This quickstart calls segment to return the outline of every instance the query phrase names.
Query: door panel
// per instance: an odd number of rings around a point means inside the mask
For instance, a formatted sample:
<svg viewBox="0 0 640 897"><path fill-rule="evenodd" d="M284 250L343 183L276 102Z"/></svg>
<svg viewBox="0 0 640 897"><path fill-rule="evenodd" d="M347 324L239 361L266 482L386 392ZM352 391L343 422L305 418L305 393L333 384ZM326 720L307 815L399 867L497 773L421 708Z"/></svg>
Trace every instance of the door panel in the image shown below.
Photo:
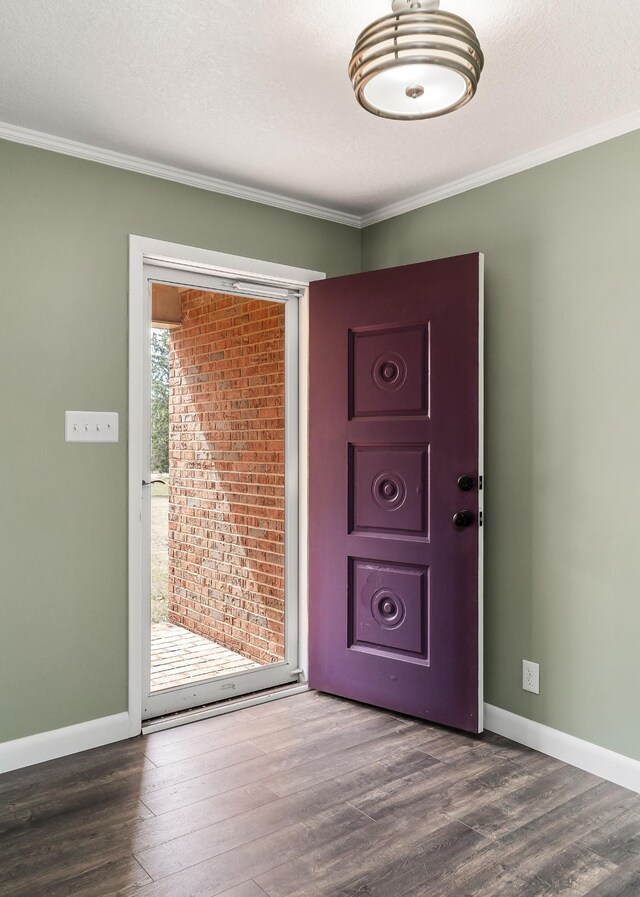
<svg viewBox="0 0 640 897"><path fill-rule="evenodd" d="M477 254L313 283L310 292L310 516L309 520L310 684L315 688L471 731L481 728L479 670L479 516L480 388L481 256ZM457 482L461 476L471 476L472 488L463 492ZM463 510L468 514L456 522L453 516Z"/></svg>

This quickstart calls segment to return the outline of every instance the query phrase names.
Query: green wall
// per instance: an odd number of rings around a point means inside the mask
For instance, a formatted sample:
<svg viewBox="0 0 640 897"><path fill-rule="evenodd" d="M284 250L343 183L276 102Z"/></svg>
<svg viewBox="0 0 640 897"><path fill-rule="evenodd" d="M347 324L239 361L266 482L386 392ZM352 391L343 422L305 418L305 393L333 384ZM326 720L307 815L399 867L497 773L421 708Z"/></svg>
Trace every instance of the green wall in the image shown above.
<svg viewBox="0 0 640 897"><path fill-rule="evenodd" d="M640 760L640 678L637 643L640 630L640 577L637 572L640 438L640 248L640 131L363 230L354 229L44 151L0 141L0 259L2 263L2 319L0 456L3 464L0 523L0 742L126 710L127 646L127 538L126 455L128 237L131 233L340 274L364 270L480 250L486 253L486 697L489 702ZM62 423L67 407L119 411L122 437L118 445L66 445ZM541 663L541 696L528 695L519 688L522 657Z"/></svg>
<svg viewBox="0 0 640 897"><path fill-rule="evenodd" d="M132 233L322 271L334 276L359 270L361 234L355 229L12 143L0 142L0 259L3 337L0 358L0 456L2 463L0 510L0 742L124 711L127 704L127 393L128 235ZM117 445L67 445L64 441L64 409L111 409L120 413L121 439Z"/></svg>
<svg viewBox="0 0 640 897"><path fill-rule="evenodd" d="M486 523L485 632L486 700L493 704L640 760L640 536L640 131L612 141L373 226L363 231L363 270L482 250L486 255ZM541 695L534 696L521 691L521 660L525 658L541 663Z"/></svg>

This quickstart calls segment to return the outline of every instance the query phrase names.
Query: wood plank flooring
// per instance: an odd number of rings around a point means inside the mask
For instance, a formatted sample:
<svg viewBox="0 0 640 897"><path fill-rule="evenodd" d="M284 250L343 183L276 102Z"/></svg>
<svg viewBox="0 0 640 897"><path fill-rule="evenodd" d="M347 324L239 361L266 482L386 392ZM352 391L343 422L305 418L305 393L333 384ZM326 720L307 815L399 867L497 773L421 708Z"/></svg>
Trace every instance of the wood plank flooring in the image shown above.
<svg viewBox="0 0 640 897"><path fill-rule="evenodd" d="M321 694L310 692L0 776L0 896L7 897L297 897L616 897L640 897L640 796L489 733L477 738Z"/></svg>

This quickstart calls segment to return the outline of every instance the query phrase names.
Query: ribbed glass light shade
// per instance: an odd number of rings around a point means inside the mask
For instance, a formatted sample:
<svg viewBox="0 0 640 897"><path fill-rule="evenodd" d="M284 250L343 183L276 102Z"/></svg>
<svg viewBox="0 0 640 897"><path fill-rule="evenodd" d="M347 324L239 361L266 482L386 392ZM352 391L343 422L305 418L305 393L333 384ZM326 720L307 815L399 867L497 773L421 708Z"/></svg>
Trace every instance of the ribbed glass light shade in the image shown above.
<svg viewBox="0 0 640 897"><path fill-rule="evenodd" d="M475 94L484 62L484 58L473 28L462 18L440 10L413 9L394 13L375 21L359 35L349 67L349 73L358 102L370 112L386 118L406 120L426 119L450 112L466 104Z"/></svg>

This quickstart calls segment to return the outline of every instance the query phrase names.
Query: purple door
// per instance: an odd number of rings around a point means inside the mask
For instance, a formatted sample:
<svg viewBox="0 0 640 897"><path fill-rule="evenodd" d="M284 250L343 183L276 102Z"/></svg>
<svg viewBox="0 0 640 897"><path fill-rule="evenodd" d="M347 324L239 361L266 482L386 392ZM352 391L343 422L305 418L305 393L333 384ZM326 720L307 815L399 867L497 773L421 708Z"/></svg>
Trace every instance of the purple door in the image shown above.
<svg viewBox="0 0 640 897"><path fill-rule="evenodd" d="M317 282L310 288L310 511L309 524L310 684L313 688L477 733L482 728L479 666L480 426L481 255L476 254Z"/></svg>

